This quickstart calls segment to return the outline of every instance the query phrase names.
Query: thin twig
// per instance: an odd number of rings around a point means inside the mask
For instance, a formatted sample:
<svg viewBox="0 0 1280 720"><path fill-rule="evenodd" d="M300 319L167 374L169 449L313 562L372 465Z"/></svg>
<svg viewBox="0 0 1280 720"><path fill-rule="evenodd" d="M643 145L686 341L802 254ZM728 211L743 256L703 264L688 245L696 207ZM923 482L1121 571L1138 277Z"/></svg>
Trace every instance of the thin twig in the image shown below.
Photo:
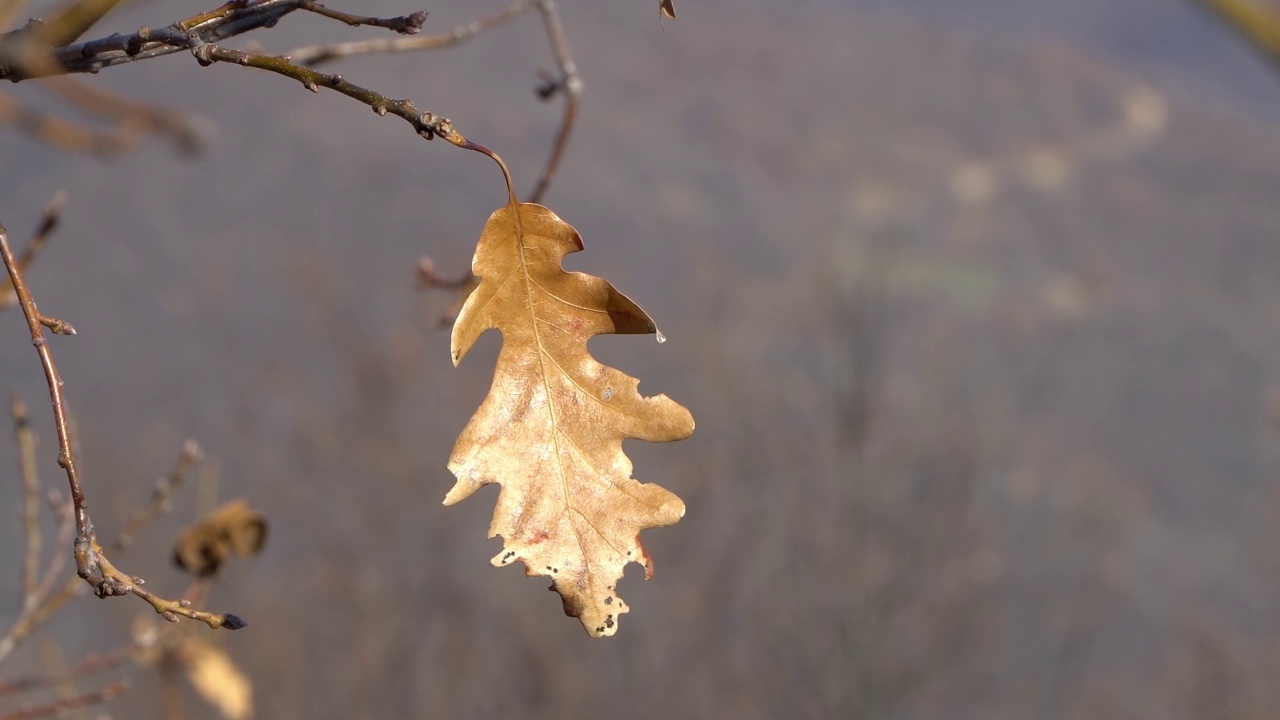
<svg viewBox="0 0 1280 720"><path fill-rule="evenodd" d="M23 709L1 716L0 720L36 720L40 718L55 717L61 716L73 709L96 706L109 701L117 697L127 690L128 686L127 682L117 682L108 685L98 690L63 699L44 705Z"/></svg>
<svg viewBox="0 0 1280 720"><path fill-rule="evenodd" d="M301 4L300 8L347 24L356 27L367 25L385 28L401 34L410 35L417 34L421 29L426 19L428 14L425 10L416 12L409 15L392 18L383 18L359 16L331 9L313 0L307 0Z"/></svg>
<svg viewBox="0 0 1280 720"><path fill-rule="evenodd" d="M22 610L29 611L38 602L39 564L41 549L41 535L39 525L40 487L36 464L36 437L30 426L28 410L24 401L15 394L11 402L11 415L13 420L15 441L18 451L20 463L20 476L23 493L22 521L25 533L24 553L21 572L22 582Z"/></svg>
<svg viewBox="0 0 1280 720"><path fill-rule="evenodd" d="M543 19L552 52L560 73L560 77L542 86L538 92L545 101L560 93L565 98L561 124L551 150L535 188L529 197L529 202L540 203L555 177L576 121L583 87L570 51L554 0L537 0L536 5Z"/></svg>
<svg viewBox="0 0 1280 720"><path fill-rule="evenodd" d="M374 53L394 53L440 49L456 46L474 38L483 33L506 24L533 9L535 0L517 0L506 8L467 24L458 26L448 32L418 37L402 38L382 38L327 44L311 45L297 48L287 53L296 63L314 67L333 60L358 55Z"/></svg>
<svg viewBox="0 0 1280 720"><path fill-rule="evenodd" d="M42 44L38 34L39 24L29 25L0 37L0 77L15 82L32 78L71 73L97 72L107 67L173 53L182 49L163 43L148 43L142 36L148 28L141 28L138 33L128 34L115 33L109 36L54 49ZM215 9L175 23L170 27L182 32L193 32L206 42L222 40L263 27L270 27L286 15L298 9L303 0L264 0L248 7L245 0L233 0Z"/></svg>
<svg viewBox="0 0 1280 720"><path fill-rule="evenodd" d="M70 73L97 72L108 67L174 53L191 45L158 41L150 36L154 31L146 26L131 34L116 33L109 36L53 49L42 43L38 31L40 25L36 24L0 36L0 78L16 82L37 77ZM283 16L315 5L313 0L232 0L217 8L169 25L166 30L191 35L201 43L216 43L260 28L274 26ZM411 27L418 14L381 21L391 26ZM363 24L375 24L376 18L363 18ZM331 17L333 12L321 13Z"/></svg>
<svg viewBox="0 0 1280 720"><path fill-rule="evenodd" d="M46 207L40 223L31 240L24 249L22 254L18 259L18 266L24 273L30 267L59 223L66 196L65 191L59 191ZM13 289L12 283L6 276L0 279L0 311L17 304L17 296Z"/></svg>
<svg viewBox="0 0 1280 720"><path fill-rule="evenodd" d="M54 547L62 548L72 544L75 531L74 508L71 502L63 497L57 490L50 490L47 500L57 524ZM62 575L70 555L64 552L55 552L51 556L39 582L36 594L39 599L37 606L43 605ZM70 581L76 581L79 586L78 578L74 577Z"/></svg>
<svg viewBox="0 0 1280 720"><path fill-rule="evenodd" d="M123 573L112 564L98 542L78 473L68 426L63 390L64 384L53 361L43 327L66 330L71 327L60 320L41 315L27 286L9 245L6 231L0 225L0 256L8 271L46 376L59 444L58 460L67 477L74 507L76 534L73 546L78 576L88 582L99 597L133 594L147 602L167 620L176 621L179 615L203 622L213 628L237 629L245 626L244 621L233 615L193 610L188 602L169 600L155 595L141 587L143 582L140 578Z"/></svg>
<svg viewBox="0 0 1280 720"><path fill-rule="evenodd" d="M51 595L54 585L65 568L68 554L64 552L52 553L49 564L38 586L35 604L25 608L0 639L0 664L40 626L69 600L84 584L74 577L55 595ZM61 547L71 544L74 534L74 511L58 498L50 501L59 517L59 525L56 546Z"/></svg>
<svg viewBox="0 0 1280 720"><path fill-rule="evenodd" d="M113 551L126 549L131 545L138 530L170 509L173 494L184 485L192 470L203 458L203 452L194 440L189 439L185 443L170 473L156 482L149 504L132 515L119 535L109 547Z"/></svg>
<svg viewBox="0 0 1280 720"><path fill-rule="evenodd" d="M87 655L79 664L60 674L49 674L0 682L0 696L33 691L63 682L68 679L79 679L121 665L156 645L170 628L178 629L173 625L166 625L157 632L135 633L133 639L112 651ZM181 596L196 605L204 601L211 586L211 578L195 578Z"/></svg>
<svg viewBox="0 0 1280 720"><path fill-rule="evenodd" d="M447 33L411 38L383 38L299 47L286 54L297 64L313 67L341 58L370 53L393 53L432 50L456 46L508 23L532 10L537 10L541 16L558 72L556 76L547 78L536 90L540 98L548 101L561 94L564 101L561 121L550 152L529 198L529 202L541 202L557 174L574 128L580 107L583 84L572 56L554 0L517 0L505 8L468 24L459 26Z"/></svg>
<svg viewBox="0 0 1280 720"><path fill-rule="evenodd" d="M421 111L409 100L395 100L376 92L347 81L341 75L324 73L293 63L288 56L274 56L229 49L202 41L196 33L182 33L170 28L151 30L144 28L141 32L144 40L162 42L176 46L188 48L200 64L226 63L270 71L298 81L307 89L317 93L322 86L366 104L378 115L392 114L405 120L422 136L429 140L439 136L457 145L453 137L457 135L450 120L430 112Z"/></svg>
<svg viewBox="0 0 1280 720"><path fill-rule="evenodd" d="M0 123L8 125L38 141L69 153L90 155L105 158L115 157L137 146L141 138L141 129L136 122L122 122L111 128L104 130L60 117L56 115L31 109L7 94L0 94Z"/></svg>
<svg viewBox="0 0 1280 720"><path fill-rule="evenodd" d="M0 663L38 628L50 619L69 601L83 592L87 585L77 576L69 577L55 593L54 587L62 575L70 556L65 552L53 553L38 586L35 607L23 612L5 634L0 637ZM114 551L124 549L132 534L167 510L169 495L185 482L190 470L187 464L193 450L199 451L192 441L188 441L168 478L158 483L150 505L134 515L122 533L108 545ZM74 509L71 503L64 500L56 490L50 490L49 504L59 525L54 547L65 547L72 544L75 533ZM201 605L209 586L197 579L184 592L178 602L180 606ZM165 491L160 488L165 485L169 486Z"/></svg>
<svg viewBox="0 0 1280 720"><path fill-rule="evenodd" d="M42 85L45 89L57 95L88 113L116 121L123 127L131 128L134 132L143 131L168 137L180 152L192 156L202 154L208 143L206 133L194 119L186 113L143 103L106 91L72 77L53 77Z"/></svg>
<svg viewBox="0 0 1280 720"><path fill-rule="evenodd" d="M61 548L71 545L75 534L74 508L69 499L65 499L57 489L51 489L46 500L55 519L57 529L55 535L54 547ZM32 611L38 614L60 580L67 565L70 554L63 552L56 552L51 554L49 561L39 581L36 593L38 600ZM79 585L78 578L70 578Z"/></svg>
<svg viewBox="0 0 1280 720"><path fill-rule="evenodd" d="M46 638L40 644L40 651L45 667L46 674L57 678L54 684L59 698L65 701L73 701L79 694L75 677L68 674L66 664L60 649L56 643ZM83 706L73 706L59 716L76 720L85 720L87 716L87 709Z"/></svg>
<svg viewBox="0 0 1280 720"><path fill-rule="evenodd" d="M32 632L66 601L61 599L52 609L49 604L54 587L64 570L69 556L64 552L56 552L51 555L48 565L39 580L29 602L25 602L19 616L0 639L0 664L30 636ZM74 536L74 513L69 503L64 501L56 490L50 490L48 501L58 524L55 547L64 547L71 544Z"/></svg>
<svg viewBox="0 0 1280 720"><path fill-rule="evenodd" d="M53 362L44 332L44 326L64 326L62 321L44 316L39 312L8 242L6 230L0 225L0 257L8 270L10 280L29 328L32 342L38 352L50 393L60 450L58 461L66 473L75 510L77 533L75 554L78 574L87 579L95 573L89 554L93 532L68 433L65 406L62 394L64 384Z"/></svg>

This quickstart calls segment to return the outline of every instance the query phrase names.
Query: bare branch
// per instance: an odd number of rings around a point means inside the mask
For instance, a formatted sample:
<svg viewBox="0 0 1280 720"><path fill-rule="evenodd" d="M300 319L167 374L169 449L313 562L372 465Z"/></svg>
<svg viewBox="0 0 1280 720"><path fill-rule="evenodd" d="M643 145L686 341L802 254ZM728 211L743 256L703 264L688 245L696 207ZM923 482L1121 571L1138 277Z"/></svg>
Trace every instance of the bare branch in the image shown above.
<svg viewBox="0 0 1280 720"><path fill-rule="evenodd" d="M561 94L564 100L561 123L546 162L529 197L529 202L541 202L554 179L567 148L579 111L583 85L572 56L554 0L517 0L505 8L471 23L459 26L447 33L411 38L378 39L299 47L286 54L297 64L313 67L341 58L372 53L393 53L433 50L456 46L506 24L532 10L537 10L541 16L558 72L546 77L536 92L541 99L550 100Z"/></svg>
<svg viewBox="0 0 1280 720"><path fill-rule="evenodd" d="M168 620L175 621L179 615L203 622L213 628L237 629L246 625L244 621L233 615L215 614L191 609L189 601L164 599L142 588L143 579L120 572L110 561L97 539L79 476L68 426L63 390L64 384L53 361L43 329L48 326L65 330L70 327L58 319L44 316L39 311L9 245L6 231L0 225L0 256L6 267L46 376L59 444L58 460L68 479L74 510L76 533L73 550L78 576L89 583L99 597L133 594L143 599Z"/></svg>
<svg viewBox="0 0 1280 720"><path fill-rule="evenodd" d="M59 191L46 207L40 223L31 240L27 245L18 261L19 268L24 272L30 267L46 243L49 237L56 228L59 221L66 197L66 192ZM0 280L0 311L17 304L17 296L9 279L6 277Z"/></svg>
<svg viewBox="0 0 1280 720"><path fill-rule="evenodd" d="M76 554L78 571L81 577L87 578L93 573L87 553L93 531L88 515L87 506L71 448L62 393L63 383L53 362L43 330L46 325L66 325L62 321L40 314L23 278L21 269L8 244L7 231L0 225L0 257L8 270L10 280L22 311L28 323L32 341L39 355L51 396L60 448L59 464L66 472L75 509L78 536L76 540Z"/></svg>
<svg viewBox="0 0 1280 720"><path fill-rule="evenodd" d="M552 51L560 73L559 77L543 85L537 92L545 101L560 93L565 98L561 124L549 155L534 190L529 197L529 202L540 203L557 173L576 121L583 87L570 51L554 0L537 0L536 6L543 19Z"/></svg>
<svg viewBox="0 0 1280 720"><path fill-rule="evenodd" d="M41 642L39 649L44 662L46 673L59 679L54 683L59 699L70 702L80 694L76 684L76 679L67 675L67 667L60 649L54 641L46 639ZM70 718L70 720L87 720L87 709L83 706L74 706L59 714L60 717Z"/></svg>
<svg viewBox="0 0 1280 720"><path fill-rule="evenodd" d="M65 567L68 555L64 551L53 554L37 590L35 603L22 611L17 619L0 638L0 664L42 624L76 594L76 590L84 585L75 577L55 596L51 596L52 588ZM72 542L74 535L74 512L59 500L57 502L60 522L57 541L57 547L64 547Z"/></svg>
<svg viewBox="0 0 1280 720"><path fill-rule="evenodd" d="M273 26L286 15L298 10L311 10L346 22L353 18L361 24L377 24L409 32L415 22L425 18L425 13L384 20L352 16L325 9L321 12L314 0L233 0L218 8L172 24L162 30L190 36L190 42L175 43L160 39L172 35L145 27L132 34L116 33L110 36L63 47L50 48L41 38L38 23L0 36L0 79L8 79L15 82L32 78L71 73L95 72L120 64L166 55L194 45L216 43L260 28Z"/></svg>
<svg viewBox="0 0 1280 720"><path fill-rule="evenodd" d="M337 59L358 55L376 53L395 53L441 49L459 45L483 33L506 24L533 9L535 0L518 0L504 9L465 25L458 26L446 33L407 38L384 38L300 47L286 53L297 63L313 67Z"/></svg>
<svg viewBox="0 0 1280 720"><path fill-rule="evenodd" d="M71 502L63 497L57 490L49 490L48 504L55 517L57 524L54 547L62 548L72 544L75 531L74 508ZM51 556L39 583L36 593L38 600L32 611L33 615L43 615L49 598L55 585L64 573L70 554L63 552L55 552ZM67 582L75 582L78 587L82 586L78 578L73 577Z"/></svg>
<svg viewBox="0 0 1280 720"><path fill-rule="evenodd" d="M77 0L58 14L53 20L38 26L38 32L42 43L55 47L60 47L73 42L94 26L109 12L120 3L120 0Z"/></svg>
<svg viewBox="0 0 1280 720"><path fill-rule="evenodd" d="M9 125L39 141L70 153L85 154L103 157L113 157L136 146L140 138L140 129L133 123L121 123L107 130L102 130L50 114L29 109L7 94L0 94L0 123Z"/></svg>
<svg viewBox="0 0 1280 720"><path fill-rule="evenodd" d="M131 516L125 527L110 547L113 551L126 549L131 545L137 531L170 509L173 493L184 485L192 470L203 458L203 451L194 440L188 439L169 474L157 481L150 502Z"/></svg>
<svg viewBox="0 0 1280 720"><path fill-rule="evenodd" d="M36 437L30 426L28 411L26 405L16 393L11 400L11 414L14 426L14 433L20 461L20 475L24 498L22 516L25 538L24 554L21 572L22 582L22 609L27 612L38 602L39 568L41 537L39 522L40 488L36 464Z"/></svg>
<svg viewBox="0 0 1280 720"><path fill-rule="evenodd" d="M391 114L399 117L411 124L417 133L429 140L437 136L453 142L454 131L451 121L434 113L421 111L409 99L394 100L381 94L349 82L337 74L326 74L295 64L287 57L278 57L227 49L216 45L197 45L191 48L192 52L202 64L221 62L267 70L299 81L307 89L317 93L320 87L328 88L368 105L379 115Z"/></svg>
<svg viewBox="0 0 1280 720"><path fill-rule="evenodd" d="M117 697L128 689L128 685L124 682L117 682L108 685L98 690L68 698L64 698L45 705L20 710L1 716L0 720L35 720L39 718L56 717L61 716L71 710L99 705Z"/></svg>
<svg viewBox="0 0 1280 720"><path fill-rule="evenodd" d="M208 144L207 133L189 114L140 102L99 89L74 77L53 77L46 80L42 87L90 114L119 122L116 133L126 128L135 135L143 132L157 134L169 138L180 152L192 156L201 154Z"/></svg>
<svg viewBox="0 0 1280 720"><path fill-rule="evenodd" d="M302 3L300 7L305 10L342 22L354 27L366 25L390 29L398 33L408 35L417 34L421 29L427 17L427 11L419 11L406 16L391 18L382 18L358 16L335 10L326 7L317 2L308 1Z"/></svg>

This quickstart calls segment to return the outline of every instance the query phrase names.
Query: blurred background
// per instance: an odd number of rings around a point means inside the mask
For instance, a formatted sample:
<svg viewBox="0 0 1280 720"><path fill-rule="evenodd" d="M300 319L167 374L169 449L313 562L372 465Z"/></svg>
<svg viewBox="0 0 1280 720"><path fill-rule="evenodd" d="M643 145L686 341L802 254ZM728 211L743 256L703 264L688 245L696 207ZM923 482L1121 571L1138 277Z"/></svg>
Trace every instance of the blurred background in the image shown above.
<svg viewBox="0 0 1280 720"><path fill-rule="evenodd" d="M1220 22L1191 1L683 0L663 29L652 0L561 0L561 13L587 88L578 129L547 203L583 233L587 249L567 264L605 277L650 311L669 339L598 337L592 353L691 408L699 425L692 440L669 445L626 444L638 477L681 494L689 510L679 525L644 533L657 575L632 566L620 589L632 607L615 638L591 641L540 579L488 566L501 541L484 539L497 489L444 509L451 443L486 393L499 340L493 333L455 370L438 319L453 298L414 289L414 265L426 253L448 274L464 271L485 218L505 200L499 175L484 157L416 138L404 124L330 92L313 95L278 76L174 56L101 73L95 85L203 116L218 132L207 158L185 161L160 139L107 162L47 148L10 129L0 132L0 216L20 245L55 191L69 191L64 224L28 277L43 310L74 322L80 337L53 341L79 427L84 477L100 531L112 534L192 436L220 468L219 496L245 496L272 521L265 554L230 567L207 604L248 618L250 628L214 637L253 679L259 718L1272 718L1280 716L1280 532L1275 524L1280 437L1280 78ZM334 67L348 78L452 118L465 135L502 153L527 193L556 129L560 106L535 101L536 69L554 67L534 15L451 52L356 58ZM42 374L16 311L0 315L0 383L25 395L37 416L45 483L60 486ZM44 632L71 658L124 643L141 602L79 598ZM172 539L197 506L190 491L119 560L160 592L178 593L186 581L167 563ZM378 36L300 13L243 39L279 52L303 43ZM0 484L0 598L18 599L18 482ZM174 21L212 4L162 0L123 7L93 35ZM106 710L115 717L160 717L154 681L145 676ZM427 31L439 32L501 7L499 1L432 4ZM392 16L420 8L403 0L373 0L343 9ZM34 107L59 107L33 82L4 89ZM28 647L5 672L39 671L39 655ZM16 450L0 441L0 474L16 476ZM217 717L192 700L189 717Z"/></svg>

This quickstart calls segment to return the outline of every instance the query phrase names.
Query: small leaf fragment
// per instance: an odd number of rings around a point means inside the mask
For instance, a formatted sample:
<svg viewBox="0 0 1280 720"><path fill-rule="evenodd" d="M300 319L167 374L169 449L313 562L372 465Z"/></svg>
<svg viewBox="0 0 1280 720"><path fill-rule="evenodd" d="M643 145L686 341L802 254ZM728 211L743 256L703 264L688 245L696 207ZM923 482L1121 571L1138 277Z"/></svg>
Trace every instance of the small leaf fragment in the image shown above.
<svg viewBox="0 0 1280 720"><path fill-rule="evenodd" d="M661 0L660 9L662 14L669 19L675 19L675 13L673 5L673 0Z"/></svg>
<svg viewBox="0 0 1280 720"><path fill-rule="evenodd" d="M477 247L472 270L480 280L456 318L451 340L453 361L456 365L485 331L497 328L504 336L490 392L458 439L448 465L458 480L443 502L452 506L490 482L502 485L489 533L504 537L504 549L491 561L498 567L522 560L527 574L549 576L568 615L578 617L589 634L596 637L615 634L619 615L629 610L615 590L627 562L641 563L650 578L653 566L639 539L640 530L676 523L684 514L684 502L666 489L631 478L632 464L621 448L626 437L662 443L688 438L695 426L690 411L663 395L645 397L638 394L638 380L596 361L586 350L587 339L600 334L655 334L657 326L641 308L601 278L562 270L562 257L584 247L577 231L544 206L514 202L491 215Z"/></svg>

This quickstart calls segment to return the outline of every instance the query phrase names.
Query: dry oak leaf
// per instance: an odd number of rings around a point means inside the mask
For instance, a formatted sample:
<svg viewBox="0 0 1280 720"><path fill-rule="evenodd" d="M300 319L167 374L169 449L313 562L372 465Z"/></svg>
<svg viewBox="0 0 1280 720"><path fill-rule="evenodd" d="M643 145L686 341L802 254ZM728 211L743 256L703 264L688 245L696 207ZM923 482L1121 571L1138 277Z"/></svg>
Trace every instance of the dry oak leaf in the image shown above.
<svg viewBox="0 0 1280 720"><path fill-rule="evenodd" d="M452 506L490 482L502 485L488 535L504 537L504 550L491 561L496 567L523 560L527 575L549 575L568 615L577 617L593 637L614 635L619 615L629 610L615 590L628 562L642 563L649 579L653 566L637 535L642 529L673 524L683 516L684 504L677 496L655 484L643 484L631 477L632 464L621 448L625 437L660 443L688 438L695 426L690 411L663 395L644 397L637 392L638 380L594 360L585 348L588 338L605 333L640 334L658 332L645 312L601 278L561 269L563 256L584 249L579 233L544 206L524 203L509 205L492 214L478 243L472 270L482 281L466 301L452 329L452 355L455 366L487 329L497 328L504 336L490 392L458 439L448 465L458 479L443 503Z"/></svg>

